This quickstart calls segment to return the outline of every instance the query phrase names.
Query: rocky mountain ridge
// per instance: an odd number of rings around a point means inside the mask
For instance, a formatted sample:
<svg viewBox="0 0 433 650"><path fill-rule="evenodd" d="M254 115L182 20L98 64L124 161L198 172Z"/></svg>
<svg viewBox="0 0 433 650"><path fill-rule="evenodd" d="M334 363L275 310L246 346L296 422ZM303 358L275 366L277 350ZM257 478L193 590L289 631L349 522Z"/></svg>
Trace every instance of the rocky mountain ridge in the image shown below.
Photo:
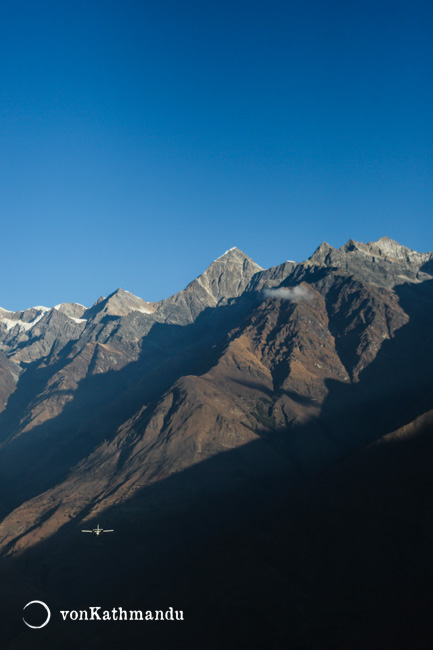
<svg viewBox="0 0 433 650"><path fill-rule="evenodd" d="M226 252L182 292L158 303L148 303L120 289L88 308L72 304L0 314L0 395L3 408L0 414L0 478L2 485L0 548L4 558L41 558L37 549L61 539L66 543L66 533L109 517L115 527L127 526L132 516L139 530L152 530L166 552L170 554L171 518L198 508L204 529L196 523L196 514L186 520L204 545L209 536L244 519L257 502L264 507L395 430L408 430L433 409L430 363L433 347L430 324L433 313L432 253L416 253L386 238L367 244L351 241L337 250L324 242L305 263L288 262L264 271L237 248ZM131 540L131 558L143 542ZM74 584L73 563L64 569ZM219 504L224 495L230 495L230 507ZM52 571L49 583L53 589L59 589ZM122 581L120 569L115 584Z"/></svg>
<svg viewBox="0 0 433 650"><path fill-rule="evenodd" d="M1 384L4 408L0 468L9 483L21 486L13 489L16 505L21 498L35 497L53 509L50 489L61 496L70 486L76 471L73 463L81 461L92 477L99 463L108 469L107 453L114 452L113 470L105 470L104 486L110 491L107 505L113 502L113 482L122 486L116 498L122 499L134 490L133 485L170 475L225 449L242 445L273 430L291 429L292 462L306 472L360 443L357 433L351 441L345 440L335 416L340 410L340 393L359 383L388 341L392 341L410 320L393 288L426 285L431 276L422 271L432 258L431 254L418 254L384 237L376 243L361 244L351 240L339 250L323 243L305 263L288 263L264 271L236 247L225 253L183 291L159 303L147 303L120 288L88 309L74 304L59 305L55 309L35 308L3 317ZM118 466L116 450L137 439L135 451L124 458L122 466ZM369 398L364 388L348 392L353 407ZM296 430L308 424L311 452L298 440ZM65 486L46 479L51 463L58 467L58 477L66 480ZM301 286L306 293L284 300L284 291ZM102 492L87 490L86 508L96 498L100 504ZM135 482L123 477L123 465L129 476L137 472ZM125 459L137 458L137 471ZM49 452L42 451L51 440Z"/></svg>

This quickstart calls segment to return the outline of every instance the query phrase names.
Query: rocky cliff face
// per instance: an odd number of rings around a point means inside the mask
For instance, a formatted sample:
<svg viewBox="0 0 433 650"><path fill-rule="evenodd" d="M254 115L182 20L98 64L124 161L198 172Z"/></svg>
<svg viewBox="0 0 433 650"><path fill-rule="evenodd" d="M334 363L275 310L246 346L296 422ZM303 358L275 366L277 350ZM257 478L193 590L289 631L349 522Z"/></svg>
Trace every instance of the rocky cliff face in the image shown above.
<svg viewBox="0 0 433 650"><path fill-rule="evenodd" d="M20 506L2 525L5 544L10 544L17 531L15 517L20 517L19 548L28 543L24 528L32 528L31 540L45 535L34 523L35 516L46 521L50 510L50 531L63 521L53 503L69 517L63 494L77 492L77 480L88 485L82 505L89 517L96 502L98 511L130 496L139 487L193 465L227 449L237 448L263 436L282 435L291 452L286 454L290 471L308 473L368 440L362 425L351 422L351 435L339 418L343 409L358 409L395 390L403 374L398 370L387 378L386 355L391 369L397 342L412 318L412 327L424 328L432 297L427 268L433 255L416 253L386 238L367 244L350 241L338 251L323 243L305 263L287 262L266 272L235 247L223 255L181 293L159 303L151 304L121 289L87 309L80 305L62 304L52 309L36 308L17 313L2 312L2 377L3 413L1 471L8 483L11 506ZM393 406L393 422L404 417L404 405ZM414 307L421 290L426 305L421 315ZM422 379L422 355L411 362ZM371 437L384 425L369 425ZM27 498L36 499L37 506L27 509ZM25 525L22 511L31 512ZM385 422L389 412L374 419ZM74 513L81 511L74 498Z"/></svg>
<svg viewBox="0 0 433 650"><path fill-rule="evenodd" d="M339 269L346 273L352 274L361 280L386 287L391 287L407 282L423 282L431 277L428 271L432 267L433 253L419 253L401 245L387 237L383 237L376 242L362 243L351 240L340 249L335 249L324 241L304 265L310 267L325 267Z"/></svg>
<svg viewBox="0 0 433 650"><path fill-rule="evenodd" d="M130 516L138 520L138 528L159 528L159 522L205 497L216 503L222 494L236 495L224 516L219 504L213 520L206 519L209 531L235 520L251 507L251 500L262 504L321 472L388 433L408 425L433 408L430 360L433 350L430 324L433 311L432 255L414 252L385 237L368 245L350 241L339 250L322 243L309 260L298 264L291 261L264 271L237 248L229 250L180 293L158 303L148 303L120 289L89 307L67 304L12 313L0 312L0 407L1 443L0 468L4 489L1 505L4 515L0 528L0 547L6 557L25 557L37 544L63 535L72 526L91 525L104 515L125 526Z"/></svg>

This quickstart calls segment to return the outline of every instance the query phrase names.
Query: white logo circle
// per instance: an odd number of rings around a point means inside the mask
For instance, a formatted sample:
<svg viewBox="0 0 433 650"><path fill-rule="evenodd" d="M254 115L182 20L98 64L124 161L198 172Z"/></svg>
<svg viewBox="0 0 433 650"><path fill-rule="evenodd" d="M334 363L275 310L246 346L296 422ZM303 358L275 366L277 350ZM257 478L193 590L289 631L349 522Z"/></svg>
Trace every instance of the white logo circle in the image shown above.
<svg viewBox="0 0 433 650"><path fill-rule="evenodd" d="M47 612L47 617L45 621L42 625L36 626L30 624L23 618L24 623L29 627L33 629L39 629L47 625L51 617L51 613L49 608L44 602L37 600L35 600L28 603L27 603L23 609L23 611L30 605L35 604L39 604L43 606L46 610Z"/></svg>

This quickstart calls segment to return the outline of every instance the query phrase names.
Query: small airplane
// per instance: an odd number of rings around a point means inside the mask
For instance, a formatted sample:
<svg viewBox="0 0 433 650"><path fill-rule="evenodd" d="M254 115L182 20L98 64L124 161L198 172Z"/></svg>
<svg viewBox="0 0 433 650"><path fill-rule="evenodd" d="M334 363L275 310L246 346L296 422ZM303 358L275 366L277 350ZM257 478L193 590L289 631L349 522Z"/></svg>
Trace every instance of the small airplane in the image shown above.
<svg viewBox="0 0 433 650"><path fill-rule="evenodd" d="M113 532L115 531L112 529L106 529L100 528L99 524L98 523L97 527L91 530L83 530L80 532L87 533L91 533L94 535L98 536L102 533Z"/></svg>

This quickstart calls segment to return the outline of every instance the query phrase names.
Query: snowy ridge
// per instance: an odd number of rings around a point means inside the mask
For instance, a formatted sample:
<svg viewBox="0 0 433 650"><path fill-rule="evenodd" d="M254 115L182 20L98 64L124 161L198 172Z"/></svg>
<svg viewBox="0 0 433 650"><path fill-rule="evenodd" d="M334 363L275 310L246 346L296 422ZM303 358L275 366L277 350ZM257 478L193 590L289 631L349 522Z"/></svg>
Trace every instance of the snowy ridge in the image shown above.
<svg viewBox="0 0 433 650"><path fill-rule="evenodd" d="M214 260L215 261L219 260L230 252L237 249L237 247L233 247L224 252L224 253Z"/></svg>
<svg viewBox="0 0 433 650"><path fill-rule="evenodd" d="M58 310L66 303L60 303L52 307L57 310ZM81 307L86 310L88 308L86 307L80 303L69 303Z"/></svg>
<svg viewBox="0 0 433 650"><path fill-rule="evenodd" d="M30 322L25 322L19 319L15 320L7 318L0 318L0 324L5 324L8 332L17 326L19 326L19 332L27 331L33 328L43 317L47 311L50 311L50 309L44 308L44 311L33 320Z"/></svg>

